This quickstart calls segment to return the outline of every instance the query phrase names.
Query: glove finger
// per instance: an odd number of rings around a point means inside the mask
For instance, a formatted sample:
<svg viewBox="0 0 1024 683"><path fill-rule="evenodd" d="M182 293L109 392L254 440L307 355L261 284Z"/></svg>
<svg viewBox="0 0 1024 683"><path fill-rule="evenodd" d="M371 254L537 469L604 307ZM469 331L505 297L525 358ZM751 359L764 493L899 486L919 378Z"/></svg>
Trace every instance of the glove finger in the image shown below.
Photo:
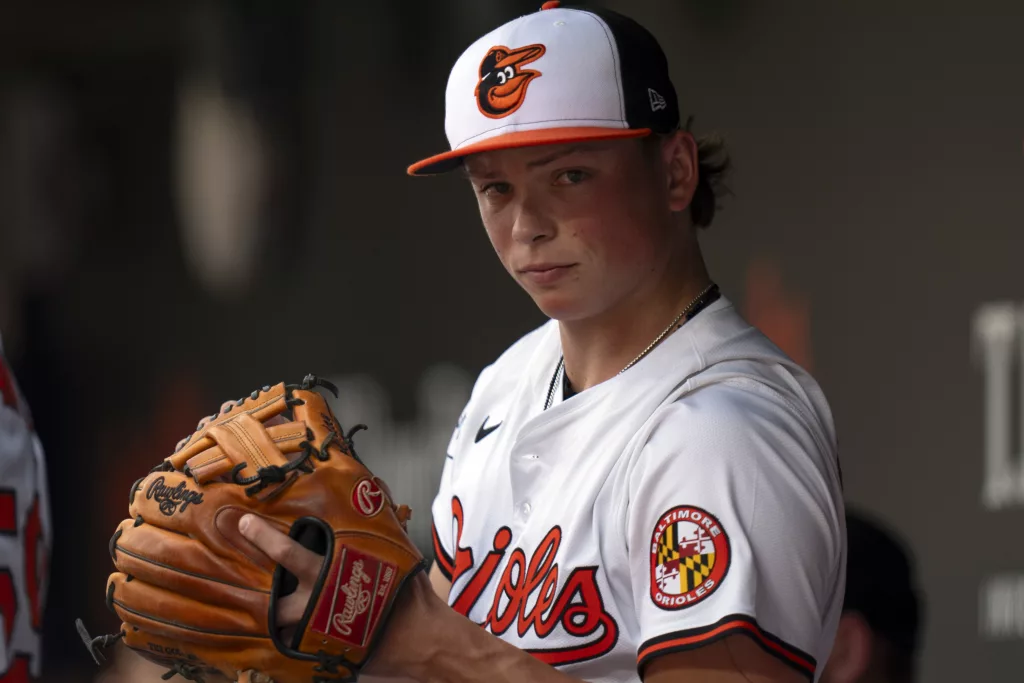
<svg viewBox="0 0 1024 683"><path fill-rule="evenodd" d="M141 629L129 627L124 638L124 645L146 659L162 666L173 667L177 664L184 664L195 673L202 673L205 681L218 680L235 681L240 669L258 665L258 653L269 647L273 651L273 647L266 639L210 637L210 643L196 643L186 642ZM262 679L253 677L254 682ZM239 677L238 681L246 680Z"/></svg>
<svg viewBox="0 0 1024 683"><path fill-rule="evenodd" d="M200 488L189 476L181 472L153 472L137 482L133 487L130 497L129 515L133 517L141 515L153 518L166 517L165 524L170 525L175 523L184 524L183 519L189 517L189 513L205 504L210 494L209 490ZM235 492L228 487L216 494L232 496Z"/></svg>
<svg viewBox="0 0 1024 683"><path fill-rule="evenodd" d="M189 477L181 473L170 472L150 475L136 487L129 513L135 519L141 518L148 524L197 540L223 558L237 558L240 551L252 562L268 571L273 571L274 563L241 535L237 529L237 524L242 515L250 511L251 502L245 495L242 487L232 483L212 482L204 486L198 498L183 491L196 492L194 483L189 487ZM277 514L280 520L270 520L278 529L288 530L288 520ZM207 505L216 510L216 514L206 509ZM296 514L303 514L301 507Z"/></svg>
<svg viewBox="0 0 1024 683"><path fill-rule="evenodd" d="M226 553L218 554L201 540L146 523L138 525L131 520L124 520L112 539L111 554L115 565L120 571L125 571L123 563L130 559L151 564L167 571L182 571L228 583L247 586L262 590L269 590L275 564L264 556L262 565L252 565Z"/></svg>
<svg viewBox="0 0 1024 683"><path fill-rule="evenodd" d="M108 578L108 591L113 587L111 603L116 613L125 623L143 630L188 643L208 643L212 637L237 638L255 637L260 633L267 633L266 617L259 620L252 615L190 598L136 579L130 580L126 574L114 573Z"/></svg>
<svg viewBox="0 0 1024 683"><path fill-rule="evenodd" d="M214 604L255 615L267 615L269 607L270 592L238 584L239 579L233 576L234 582L224 580L220 578L156 564L150 560L122 551L118 553L117 570L146 583L204 603Z"/></svg>

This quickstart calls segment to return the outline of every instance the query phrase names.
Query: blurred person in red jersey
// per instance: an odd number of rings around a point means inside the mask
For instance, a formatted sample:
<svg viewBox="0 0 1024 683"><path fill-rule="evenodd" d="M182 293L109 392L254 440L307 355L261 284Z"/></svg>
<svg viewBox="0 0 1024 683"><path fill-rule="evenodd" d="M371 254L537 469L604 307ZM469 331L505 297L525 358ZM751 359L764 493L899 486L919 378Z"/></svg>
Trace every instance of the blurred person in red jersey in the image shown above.
<svg viewBox="0 0 1024 683"><path fill-rule="evenodd" d="M42 445L34 430L31 414L5 358L0 339L0 681L7 683L24 683L40 679L42 667L42 619L47 589L49 550L52 538L45 464Z"/></svg>

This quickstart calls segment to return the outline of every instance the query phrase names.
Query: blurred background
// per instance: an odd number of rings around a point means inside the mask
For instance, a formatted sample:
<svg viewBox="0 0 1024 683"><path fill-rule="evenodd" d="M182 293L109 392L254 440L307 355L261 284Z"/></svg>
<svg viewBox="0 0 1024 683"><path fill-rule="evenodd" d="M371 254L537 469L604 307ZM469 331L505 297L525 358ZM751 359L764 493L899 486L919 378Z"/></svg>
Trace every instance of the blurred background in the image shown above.
<svg viewBox="0 0 1024 683"><path fill-rule="evenodd" d="M320 373L342 385L341 419L371 425L357 443L371 465L414 510L414 539L429 553L429 509L452 429L478 371L543 318L494 258L464 179L409 179L405 165L444 148L444 89L449 67L472 40L516 15L536 10L541 0L375 0L38 1L0 4L0 332L47 453L54 536L44 622L43 681L89 682L98 673L73 628L77 616L101 634L116 627L103 605L108 536L125 513L126 492L138 473L152 466L225 398L242 396L255 386ZM598 3L627 13L651 29L667 52L684 115L694 115L694 132L724 134L735 162L731 195L702 241L714 276L747 317L816 375L830 399L838 427L847 501L879 519L906 544L924 603L919 681L1016 681L1024 667L1024 464L1024 5L1018 2L754 2L750 0L634 0ZM9 670L0 682L27 681Z"/></svg>

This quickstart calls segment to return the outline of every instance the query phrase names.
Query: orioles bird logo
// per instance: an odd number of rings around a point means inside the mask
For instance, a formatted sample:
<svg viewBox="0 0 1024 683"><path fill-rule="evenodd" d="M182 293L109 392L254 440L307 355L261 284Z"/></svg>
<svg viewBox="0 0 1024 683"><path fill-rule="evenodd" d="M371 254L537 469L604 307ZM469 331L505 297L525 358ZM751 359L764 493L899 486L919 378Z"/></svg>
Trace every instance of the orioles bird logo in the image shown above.
<svg viewBox="0 0 1024 683"><path fill-rule="evenodd" d="M480 112L490 118L502 118L515 112L524 102L527 85L542 73L520 68L538 59L545 54L545 46L538 44L515 49L499 46L492 47L481 62L480 69L480 80L475 91Z"/></svg>

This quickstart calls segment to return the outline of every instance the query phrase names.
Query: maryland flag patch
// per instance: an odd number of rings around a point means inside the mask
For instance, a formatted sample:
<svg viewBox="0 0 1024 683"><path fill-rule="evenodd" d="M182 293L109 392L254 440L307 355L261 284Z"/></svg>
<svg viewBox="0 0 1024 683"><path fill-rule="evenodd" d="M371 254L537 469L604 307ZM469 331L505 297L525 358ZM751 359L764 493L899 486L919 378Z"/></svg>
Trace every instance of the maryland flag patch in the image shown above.
<svg viewBox="0 0 1024 683"><path fill-rule="evenodd" d="M658 607L668 610L682 609L707 598L723 581L730 563L730 547L728 537L722 526L715 517L703 509L691 506L681 506L669 510L660 517L652 535L651 558L651 598Z"/></svg>

